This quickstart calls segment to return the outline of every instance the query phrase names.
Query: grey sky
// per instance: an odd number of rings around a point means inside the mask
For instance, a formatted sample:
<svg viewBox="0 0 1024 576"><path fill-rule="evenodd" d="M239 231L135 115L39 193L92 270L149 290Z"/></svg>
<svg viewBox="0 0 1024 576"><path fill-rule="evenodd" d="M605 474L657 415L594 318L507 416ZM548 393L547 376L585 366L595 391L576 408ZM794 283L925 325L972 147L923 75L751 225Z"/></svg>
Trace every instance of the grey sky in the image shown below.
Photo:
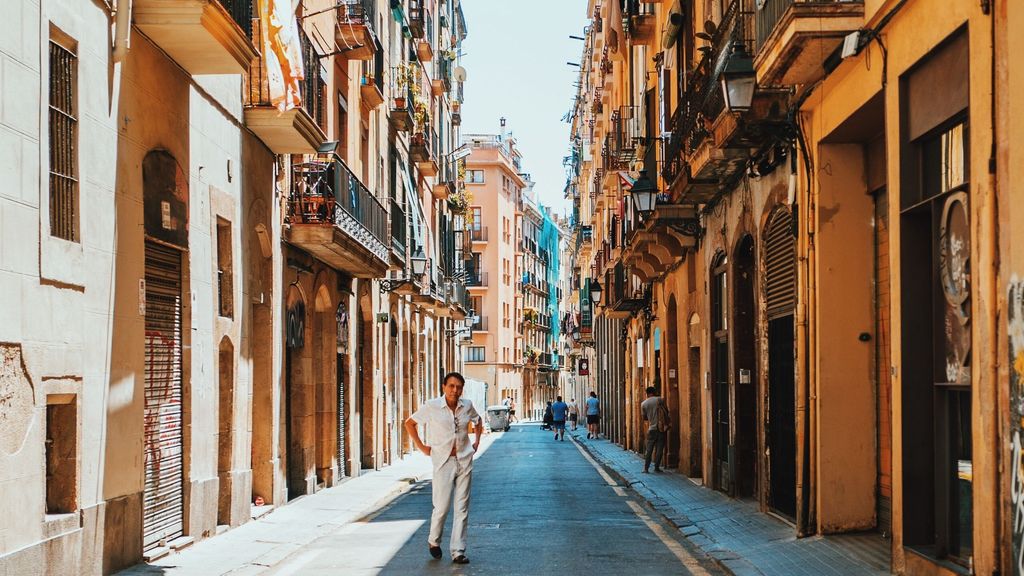
<svg viewBox="0 0 1024 576"><path fill-rule="evenodd" d="M586 22L587 0L461 0L469 34L463 46L464 56L461 63L467 70L462 133L499 133L501 116L507 117L507 127L517 139L523 154L524 168L532 176L539 201L562 215L569 204L562 196L566 178L561 159L567 154L569 126L560 120L570 108L579 68L566 65L566 61L579 62L583 43L569 38L569 34L581 36Z"/></svg>

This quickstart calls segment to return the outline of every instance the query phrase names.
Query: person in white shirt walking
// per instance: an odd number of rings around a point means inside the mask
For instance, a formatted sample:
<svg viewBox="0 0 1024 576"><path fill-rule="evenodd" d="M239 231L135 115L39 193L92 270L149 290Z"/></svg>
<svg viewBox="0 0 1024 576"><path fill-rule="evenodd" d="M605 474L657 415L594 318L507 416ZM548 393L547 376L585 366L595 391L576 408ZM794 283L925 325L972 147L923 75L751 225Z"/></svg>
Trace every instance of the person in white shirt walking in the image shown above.
<svg viewBox="0 0 1024 576"><path fill-rule="evenodd" d="M585 402L588 430L587 439L593 438L597 440L601 414L600 401L594 391L591 391Z"/></svg>
<svg viewBox="0 0 1024 576"><path fill-rule="evenodd" d="M433 496L433 510L428 540L429 552L434 559L442 557L441 540L445 521L452 504L452 497L454 491L455 506L450 546L453 562L466 565L470 561L465 554L467 537L473 457L479 447L483 428L481 418L470 400L461 398L465 383L464 377L455 371L444 376L442 388L444 396L426 401L405 423L405 427L417 448L432 458L433 468L432 492ZM470 443L468 425L471 420L474 424L475 439ZM417 427L420 423L425 426L426 443L421 439Z"/></svg>
<svg viewBox="0 0 1024 576"><path fill-rule="evenodd" d="M575 431L577 428L579 412L579 407L576 402L574 398L568 403L569 412L569 416L573 431Z"/></svg>

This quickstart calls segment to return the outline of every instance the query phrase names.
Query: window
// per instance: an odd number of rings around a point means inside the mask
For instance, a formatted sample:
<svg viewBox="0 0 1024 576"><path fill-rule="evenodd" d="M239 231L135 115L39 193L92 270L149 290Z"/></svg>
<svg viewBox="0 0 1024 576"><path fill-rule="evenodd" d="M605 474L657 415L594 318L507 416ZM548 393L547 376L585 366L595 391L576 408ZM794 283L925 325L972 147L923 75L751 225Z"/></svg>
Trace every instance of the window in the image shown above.
<svg viewBox="0 0 1024 576"><path fill-rule="evenodd" d="M49 201L50 235L74 242L79 242L79 217L77 86L77 58L75 42L67 40L57 30L52 30L49 48L50 75L49 80L49 136L50 148Z"/></svg>
<svg viewBox="0 0 1024 576"><path fill-rule="evenodd" d="M484 170L466 170L466 183L477 184L481 184L485 182L484 175Z"/></svg>
<svg viewBox="0 0 1024 576"><path fill-rule="evenodd" d="M219 314L222 317L233 318L233 266L231 222L217 217L217 271Z"/></svg>
<svg viewBox="0 0 1024 576"><path fill-rule="evenodd" d="M475 206L471 208L472 219L470 225L470 229L474 231L480 231L482 228L482 210L480 206Z"/></svg>
<svg viewBox="0 0 1024 576"><path fill-rule="evenodd" d="M485 362L485 348L481 346L472 346L468 348L467 355L465 359L466 362Z"/></svg>
<svg viewBox="0 0 1024 576"><path fill-rule="evenodd" d="M77 439L78 429L76 396L72 394L53 394L47 396L45 453L46 465L46 514L66 514L75 512L78 508L77 495Z"/></svg>

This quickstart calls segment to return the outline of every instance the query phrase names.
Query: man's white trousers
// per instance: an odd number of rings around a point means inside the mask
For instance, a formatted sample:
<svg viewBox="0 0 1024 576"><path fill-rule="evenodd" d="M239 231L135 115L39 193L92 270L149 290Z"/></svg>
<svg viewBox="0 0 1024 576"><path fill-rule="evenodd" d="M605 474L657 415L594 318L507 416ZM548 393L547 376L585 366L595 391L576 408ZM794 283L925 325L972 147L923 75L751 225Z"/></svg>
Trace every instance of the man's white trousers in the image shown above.
<svg viewBox="0 0 1024 576"><path fill-rule="evenodd" d="M450 550L453 557L464 553L466 548L467 530L473 460L461 462L455 457L450 457L446 462L434 470L432 483L433 509L428 543L432 546L440 546L446 517L454 502L453 527L450 544Z"/></svg>

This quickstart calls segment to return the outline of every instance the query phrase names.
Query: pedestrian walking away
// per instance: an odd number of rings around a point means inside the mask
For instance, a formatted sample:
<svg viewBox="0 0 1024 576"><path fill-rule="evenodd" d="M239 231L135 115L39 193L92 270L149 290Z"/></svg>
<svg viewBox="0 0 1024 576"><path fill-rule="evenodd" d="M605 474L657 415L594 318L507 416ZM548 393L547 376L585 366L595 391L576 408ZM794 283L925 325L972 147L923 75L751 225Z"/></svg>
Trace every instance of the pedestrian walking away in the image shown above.
<svg viewBox="0 0 1024 576"><path fill-rule="evenodd" d="M547 401L542 420L543 422L541 428L543 430L551 430L553 422L552 403L551 401Z"/></svg>
<svg viewBox="0 0 1024 576"><path fill-rule="evenodd" d="M597 438L601 412L600 401L595 392L591 391L586 401L586 411L588 431L587 439Z"/></svg>
<svg viewBox="0 0 1024 576"><path fill-rule="evenodd" d="M670 418L666 402L661 396L657 395L657 389L652 386L646 388L646 398L641 404L640 408L642 417L649 425L647 433L645 451L645 460L643 472L648 473L653 456L655 472L662 472L661 463L666 442L667 433L670 426Z"/></svg>
<svg viewBox="0 0 1024 576"><path fill-rule="evenodd" d="M479 447L483 429L480 415L470 400L461 398L465 384L465 378L455 371L444 376L441 397L429 400L405 421L405 427L416 448L432 458L433 470L432 490L433 498L433 509L428 540L429 553L437 560L442 556L441 541L445 521L454 499L454 508L452 532L450 540L450 550L454 563L465 564L470 562L465 554L467 537L473 457ZM468 429L469 421L474 423L474 441L470 441ZM425 425L426 443L419 436L418 425Z"/></svg>
<svg viewBox="0 0 1024 576"><path fill-rule="evenodd" d="M579 412L579 408L574 398L568 403L569 413L569 419L572 425L572 429L574 432L577 428Z"/></svg>
<svg viewBox="0 0 1024 576"><path fill-rule="evenodd" d="M517 422L516 413L516 404L514 399L510 397L507 398L508 402L509 416L510 422Z"/></svg>
<svg viewBox="0 0 1024 576"><path fill-rule="evenodd" d="M564 441L565 425L569 407L563 400L561 396L557 396L555 401L551 406L553 426L556 440Z"/></svg>

